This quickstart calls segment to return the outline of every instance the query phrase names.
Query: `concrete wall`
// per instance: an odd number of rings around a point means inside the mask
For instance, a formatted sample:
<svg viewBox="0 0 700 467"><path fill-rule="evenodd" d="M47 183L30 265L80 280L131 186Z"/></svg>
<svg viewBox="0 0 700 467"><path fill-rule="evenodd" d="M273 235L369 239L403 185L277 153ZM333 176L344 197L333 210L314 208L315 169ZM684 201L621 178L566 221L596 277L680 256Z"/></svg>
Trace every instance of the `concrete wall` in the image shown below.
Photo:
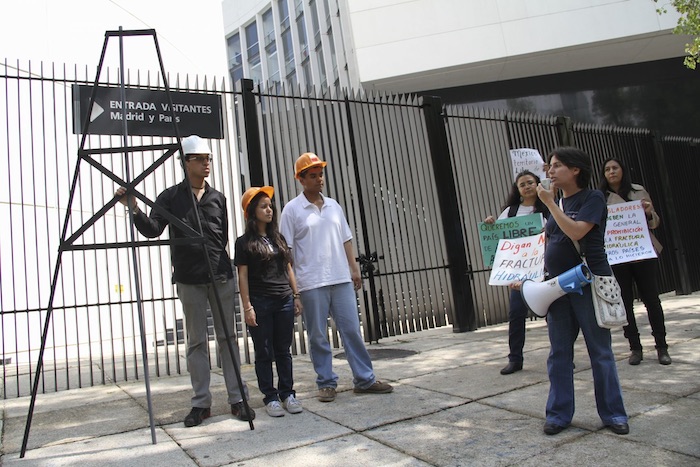
<svg viewBox="0 0 700 467"><path fill-rule="evenodd" d="M347 0L353 32L360 78L365 88L378 88L399 91L414 91L464 85L655 60L683 55L683 47L688 38L670 35L678 19L677 13L657 15L657 4L648 0Z"/></svg>

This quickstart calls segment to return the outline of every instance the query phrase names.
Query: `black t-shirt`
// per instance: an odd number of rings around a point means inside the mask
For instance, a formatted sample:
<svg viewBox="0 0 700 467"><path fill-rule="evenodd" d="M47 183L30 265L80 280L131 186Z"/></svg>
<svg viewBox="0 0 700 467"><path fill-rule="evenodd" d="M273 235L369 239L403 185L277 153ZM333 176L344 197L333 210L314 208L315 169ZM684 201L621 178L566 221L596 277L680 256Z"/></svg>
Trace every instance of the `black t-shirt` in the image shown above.
<svg viewBox="0 0 700 467"><path fill-rule="evenodd" d="M580 246L585 252L587 263L592 273L596 275L612 275L611 269L607 261L604 245L604 235L607 216L607 208L605 198L602 192L598 190L584 189L569 197L562 199L564 213L569 217L577 221L583 221L595 224L593 228L579 241ZM546 224L547 245L545 251L545 267L551 276L556 276L576 266L581 263L581 259L573 243L559 227L552 215Z"/></svg>
<svg viewBox="0 0 700 467"><path fill-rule="evenodd" d="M288 263L283 254L281 254L277 246L270 242L268 246L275 252L270 260L264 260L260 255L251 253L247 246L252 234L247 233L236 240L234 262L235 266L244 265L248 266L248 278L249 292L250 296L283 296L292 294L287 268Z"/></svg>

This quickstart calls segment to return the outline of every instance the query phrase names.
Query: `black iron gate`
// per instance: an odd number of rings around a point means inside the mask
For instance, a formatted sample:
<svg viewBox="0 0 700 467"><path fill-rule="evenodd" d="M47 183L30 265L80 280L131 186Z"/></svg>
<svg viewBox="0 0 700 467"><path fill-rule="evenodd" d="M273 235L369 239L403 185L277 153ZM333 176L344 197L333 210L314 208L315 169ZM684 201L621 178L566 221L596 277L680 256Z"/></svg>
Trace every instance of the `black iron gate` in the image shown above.
<svg viewBox="0 0 700 467"><path fill-rule="evenodd" d="M449 162L449 151L437 152L427 129L425 101L421 98L379 96L371 98L356 96L352 97L310 96L302 98L277 92L253 92L252 85L242 81L243 104L248 116L246 127L239 129L240 133L261 142L259 155L254 154L255 146L248 147L248 184L270 184L276 186L276 201L281 206L296 195L299 188L293 178L293 163L302 152L314 152L329 164L326 170L326 192L344 207L355 236L354 240L365 281L359 304L366 340L370 342L388 336L451 324L459 331L473 329L470 289L464 260L449 261L449 256L465 249L457 216L445 217L445 203L440 199L447 183L437 186L438 174L452 182L453 178ZM251 120L250 101L255 102L257 119ZM451 223L458 228L451 228L452 238L445 234L445 226ZM446 160L447 174L434 166L442 162ZM260 123L258 131L250 127L251 121ZM455 283L461 282L460 293L455 294ZM451 240L456 246L447 247Z"/></svg>

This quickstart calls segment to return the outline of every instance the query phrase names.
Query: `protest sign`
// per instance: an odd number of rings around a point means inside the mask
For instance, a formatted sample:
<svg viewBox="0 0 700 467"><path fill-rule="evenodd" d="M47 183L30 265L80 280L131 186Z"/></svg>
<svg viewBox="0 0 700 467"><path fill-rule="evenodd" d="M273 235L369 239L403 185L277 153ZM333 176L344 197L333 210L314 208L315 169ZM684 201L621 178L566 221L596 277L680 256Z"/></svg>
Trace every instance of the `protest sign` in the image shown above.
<svg viewBox="0 0 700 467"><path fill-rule="evenodd" d="M508 285L514 282L529 279L536 281L542 281L544 277L544 260L545 234L543 232L537 235L514 239L501 239L498 243L493 266L489 280L489 285Z"/></svg>
<svg viewBox="0 0 700 467"><path fill-rule="evenodd" d="M485 267L491 267L493 263L499 239L511 239L530 236L539 234L542 230L542 215L538 213L525 216L512 217L495 221L492 225L482 222L478 224L480 243L482 251L482 256Z"/></svg>
<svg viewBox="0 0 700 467"><path fill-rule="evenodd" d="M657 256L654 250L641 200L609 205L605 236L605 246L609 264L617 264L651 258L656 258Z"/></svg>
<svg viewBox="0 0 700 467"><path fill-rule="evenodd" d="M522 148L518 149L511 149L510 152L511 161L513 172L513 181L519 173L527 169L541 179L546 178L546 175L544 169L544 160L537 149Z"/></svg>

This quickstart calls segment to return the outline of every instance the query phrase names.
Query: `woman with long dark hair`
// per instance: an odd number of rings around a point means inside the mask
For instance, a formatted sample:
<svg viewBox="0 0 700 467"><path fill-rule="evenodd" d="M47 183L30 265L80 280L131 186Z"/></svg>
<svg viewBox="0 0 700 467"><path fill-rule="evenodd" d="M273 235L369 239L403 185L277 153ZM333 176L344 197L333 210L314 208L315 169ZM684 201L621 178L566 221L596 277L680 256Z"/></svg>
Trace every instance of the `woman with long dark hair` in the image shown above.
<svg viewBox="0 0 700 467"><path fill-rule="evenodd" d="M298 413L303 411L301 403L294 397L291 349L295 317L301 314L302 308L291 263L291 253L285 240L278 230L275 207L271 200L275 190L270 186L248 188L242 198L242 206L246 220L246 232L236 240L234 263L237 267L240 293L244 311L244 317L253 341L255 350L255 368L260 390L264 395L264 401L268 415L275 417L283 416L285 412ZM278 377L278 387L275 387L272 367L273 359L276 365Z"/></svg>
<svg viewBox="0 0 700 467"><path fill-rule="evenodd" d="M547 317L548 332L551 346L547 363L550 387L546 408L546 421L543 428L544 434L553 435L559 433L570 425L574 414L574 344L580 331L583 333L591 364L597 410L603 424L616 434L629 434L628 416L625 411L609 329L598 326L595 316L591 287L584 287L581 294L569 293L553 301L549 307ZM550 167L548 173L551 180L552 190L547 190L540 184L537 189L539 197L549 209L551 214L546 225L547 245L545 251L545 266L552 278L582 263L579 252L573 241L578 242L592 274L610 277L612 271L608 262L604 246L604 236L607 214L605 199L602 192L586 188L591 180L592 165L590 156L578 148L562 147L554 150L549 156ZM557 202L553 194L560 189L562 196Z"/></svg>
<svg viewBox="0 0 700 467"><path fill-rule="evenodd" d="M545 219L549 216L549 211L542 201L537 196L537 186L540 182L540 178L530 171L525 170L518 174L513 184L509 195L498 220L510 217L523 216L535 213L541 213ZM519 288L520 282L510 285L509 320L509 347L508 364L500 372L503 376L522 370L524 361L523 354L526 330L527 307L522 298ZM488 216L483 222L490 224L496 222L492 216Z"/></svg>
<svg viewBox="0 0 700 467"><path fill-rule="evenodd" d="M643 359L641 340L634 313L634 284L636 283L639 295L646 308L649 321L654 339L659 363L666 366L672 363L668 350L664 314L659 297L658 282L658 258L616 264L611 267L620 285L627 316L628 325L623 328L625 337L629 340L631 352L628 361L630 365L639 365ZM631 182L631 176L621 160L609 157L603 164L599 188L606 194L608 205L641 200L654 248L658 256L663 247L651 231L660 225L660 219L654 208L651 198L643 186Z"/></svg>

